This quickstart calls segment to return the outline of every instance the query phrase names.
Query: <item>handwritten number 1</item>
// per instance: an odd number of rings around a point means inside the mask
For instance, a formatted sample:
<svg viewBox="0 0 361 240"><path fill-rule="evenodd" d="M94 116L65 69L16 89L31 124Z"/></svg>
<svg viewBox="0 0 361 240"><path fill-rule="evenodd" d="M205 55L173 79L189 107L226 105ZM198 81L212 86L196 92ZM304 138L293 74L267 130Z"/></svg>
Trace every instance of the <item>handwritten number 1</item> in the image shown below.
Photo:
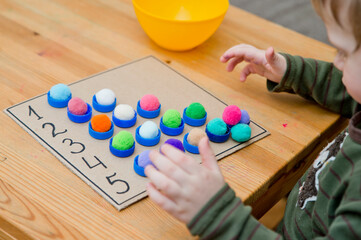
<svg viewBox="0 0 361 240"><path fill-rule="evenodd" d="M35 116L36 115L38 118L37 120L39 120L43 118L44 117L39 116L31 106L30 105L28 106L29 110L29 116L33 115L32 114L33 112Z"/></svg>

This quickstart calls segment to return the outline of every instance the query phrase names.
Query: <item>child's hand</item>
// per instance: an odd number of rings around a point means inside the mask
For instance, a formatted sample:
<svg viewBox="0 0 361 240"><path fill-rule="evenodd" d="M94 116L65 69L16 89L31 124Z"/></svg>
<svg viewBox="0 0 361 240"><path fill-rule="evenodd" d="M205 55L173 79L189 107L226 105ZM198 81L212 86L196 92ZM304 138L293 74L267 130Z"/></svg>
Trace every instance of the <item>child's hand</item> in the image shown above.
<svg viewBox="0 0 361 240"><path fill-rule="evenodd" d="M252 46L244 44L240 44L233 47L229 49L222 55L220 59L222 63L228 62L227 71L232 71L238 63L245 61L250 63L244 67L240 75L240 79L242 82L246 80L247 76L251 74L257 74L262 76L274 82L279 83L282 79L286 71L287 67L287 63L285 58L281 55L275 52L273 48L269 47L266 51L258 49Z"/></svg>
<svg viewBox="0 0 361 240"><path fill-rule="evenodd" d="M150 152L150 159L159 170L150 165L146 166L145 173L151 182L147 186L147 191L150 198L165 210L178 219L188 224L192 219L210 199L213 196L224 186L225 182L218 166L214 153L210 147L208 139L205 137L199 142L199 149L203 164L199 164L192 158L170 145L166 144L161 147L163 155L157 151Z"/></svg>

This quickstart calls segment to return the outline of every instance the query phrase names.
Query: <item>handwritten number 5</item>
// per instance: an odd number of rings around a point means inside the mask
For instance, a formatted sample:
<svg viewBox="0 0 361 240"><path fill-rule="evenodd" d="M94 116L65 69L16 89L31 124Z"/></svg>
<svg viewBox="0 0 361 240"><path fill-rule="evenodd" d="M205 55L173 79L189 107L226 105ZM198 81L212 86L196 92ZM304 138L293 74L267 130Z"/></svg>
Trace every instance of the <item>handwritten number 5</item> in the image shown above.
<svg viewBox="0 0 361 240"><path fill-rule="evenodd" d="M126 189L124 191L120 192L116 192L117 194L121 194L125 193L129 191L129 185L126 181L118 179L112 180L110 179L116 175L116 173L112 174L114 175L108 176L106 177L108 181L111 185L116 184L114 183L119 182L125 185Z"/></svg>

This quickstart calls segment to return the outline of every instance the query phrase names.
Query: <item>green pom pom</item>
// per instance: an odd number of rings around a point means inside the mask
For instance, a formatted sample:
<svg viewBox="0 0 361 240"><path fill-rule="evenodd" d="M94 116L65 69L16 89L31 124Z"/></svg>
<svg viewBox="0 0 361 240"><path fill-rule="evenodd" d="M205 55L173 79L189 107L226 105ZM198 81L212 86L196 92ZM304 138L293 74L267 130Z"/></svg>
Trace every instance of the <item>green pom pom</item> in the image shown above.
<svg viewBox="0 0 361 240"><path fill-rule="evenodd" d="M127 131L121 131L113 137L112 146L117 149L120 150L126 150L131 148L134 144L134 139L131 133Z"/></svg>
<svg viewBox="0 0 361 240"><path fill-rule="evenodd" d="M186 110L186 114L189 118L196 119L200 119L204 118L206 113L205 109L202 104L196 102L189 105Z"/></svg>
<svg viewBox="0 0 361 240"><path fill-rule="evenodd" d="M207 130L211 133L215 135L223 135L227 133L227 125L222 119L218 118L213 118L207 125Z"/></svg>
<svg viewBox="0 0 361 240"><path fill-rule="evenodd" d="M181 124L181 117L180 113L176 110L172 109L168 109L163 116L163 120L162 120L164 125L170 128L176 128L180 126Z"/></svg>
<svg viewBox="0 0 361 240"><path fill-rule="evenodd" d="M249 140L251 136L251 128L246 124L237 124L231 128L231 133L232 139L238 142L244 142Z"/></svg>

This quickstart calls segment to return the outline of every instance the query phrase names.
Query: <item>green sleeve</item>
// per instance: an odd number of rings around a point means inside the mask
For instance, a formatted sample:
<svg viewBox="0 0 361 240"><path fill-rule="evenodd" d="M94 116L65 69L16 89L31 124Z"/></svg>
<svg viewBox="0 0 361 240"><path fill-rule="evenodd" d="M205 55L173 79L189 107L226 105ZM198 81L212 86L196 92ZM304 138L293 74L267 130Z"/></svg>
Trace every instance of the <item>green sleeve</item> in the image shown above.
<svg viewBox="0 0 361 240"><path fill-rule="evenodd" d="M202 239L263 239L282 239L282 237L275 232L266 228L253 217L251 215L251 208L243 205L242 201L238 198L228 184L225 185L199 212L191 221L187 226L193 235L198 235Z"/></svg>
<svg viewBox="0 0 361 240"><path fill-rule="evenodd" d="M361 173L353 177L348 183L347 189L342 199L340 204L337 209L335 218L328 230L328 235L335 239L361 239L361 184Z"/></svg>
<svg viewBox="0 0 361 240"><path fill-rule="evenodd" d="M341 114L342 116L350 118L356 110L357 103L348 93L342 82L342 72L335 67L332 63L311 59L305 58L298 56L293 56L288 54L280 53L286 58L287 64L287 69L283 78L279 84L273 82L269 80L267 82L267 87L269 91L276 92L286 92L295 93L307 99L313 100L322 106L334 112Z"/></svg>

